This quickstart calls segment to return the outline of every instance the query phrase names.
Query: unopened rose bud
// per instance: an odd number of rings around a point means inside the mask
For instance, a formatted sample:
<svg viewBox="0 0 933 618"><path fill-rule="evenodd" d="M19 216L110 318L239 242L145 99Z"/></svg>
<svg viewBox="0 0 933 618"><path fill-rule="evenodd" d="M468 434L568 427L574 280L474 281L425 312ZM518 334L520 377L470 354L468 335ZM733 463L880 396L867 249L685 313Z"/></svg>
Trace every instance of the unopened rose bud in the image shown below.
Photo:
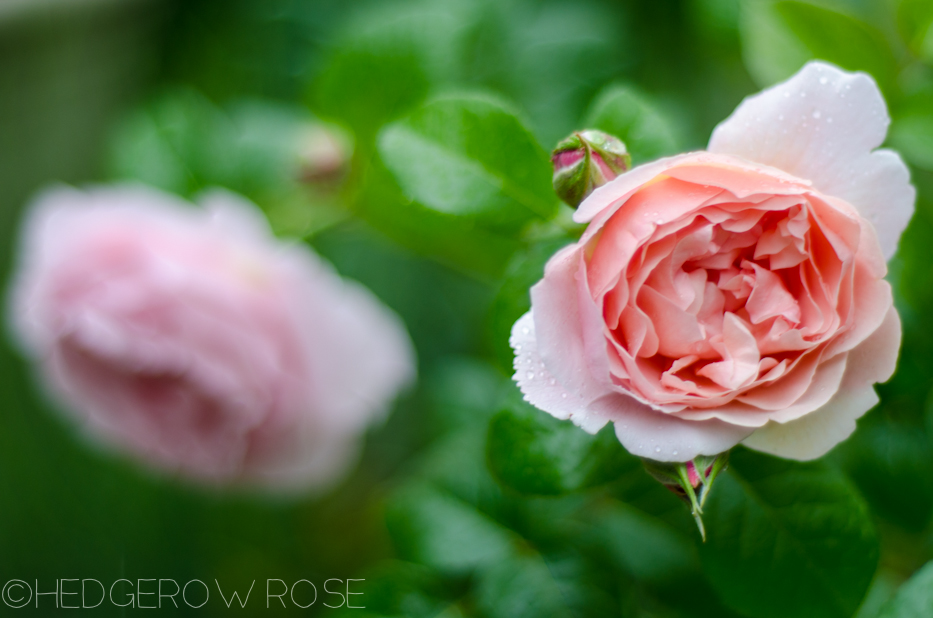
<svg viewBox="0 0 933 618"><path fill-rule="evenodd" d="M596 188L610 181L631 167L631 158L627 151L624 143L616 137L597 130L584 130L573 134L560 142L552 153L552 162L554 167L553 186L559 197L574 209Z"/></svg>
<svg viewBox="0 0 933 618"><path fill-rule="evenodd" d="M690 505L692 512L702 536L705 542L705 531L702 521L702 508L704 504L715 479L726 467L728 460L728 451L714 456L698 456L691 461L683 462L662 462L646 459L642 460L645 468L654 478Z"/></svg>
<svg viewBox="0 0 933 618"><path fill-rule="evenodd" d="M352 153L351 139L337 128L316 124L308 127L300 139L298 155L299 159L299 171L300 181L317 184L335 184L343 178L347 170Z"/></svg>

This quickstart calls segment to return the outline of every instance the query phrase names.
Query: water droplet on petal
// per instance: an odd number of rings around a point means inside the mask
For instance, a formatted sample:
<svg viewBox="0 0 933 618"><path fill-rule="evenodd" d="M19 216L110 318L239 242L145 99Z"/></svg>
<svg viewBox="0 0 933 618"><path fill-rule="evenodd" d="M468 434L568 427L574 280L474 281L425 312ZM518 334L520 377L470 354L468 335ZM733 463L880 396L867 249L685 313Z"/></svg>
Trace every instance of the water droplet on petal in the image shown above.
<svg viewBox="0 0 933 618"><path fill-rule="evenodd" d="M819 110L815 110L812 115L814 119L818 119L821 117L821 113Z"/></svg>
<svg viewBox="0 0 933 618"><path fill-rule="evenodd" d="M535 378L535 373L532 371L528 371L526 374L527 379L530 380L531 380Z"/></svg>
<svg viewBox="0 0 933 618"><path fill-rule="evenodd" d="M567 397L567 393L562 393L561 396L564 399L568 398Z"/></svg>
<svg viewBox="0 0 933 618"><path fill-rule="evenodd" d="M824 85L828 83L828 78L824 77L821 77L819 81L819 83Z"/></svg>
<svg viewBox="0 0 933 618"><path fill-rule="evenodd" d="M656 447L655 450L656 453L660 453L661 452L661 448L660 447Z"/></svg>
<svg viewBox="0 0 933 618"><path fill-rule="evenodd" d="M523 334L527 335L530 333L530 329L528 327L524 327L522 330Z"/></svg>
<svg viewBox="0 0 933 618"><path fill-rule="evenodd" d="M676 456L678 455L678 452L678 451L676 450L672 451L672 453L675 457Z"/></svg>

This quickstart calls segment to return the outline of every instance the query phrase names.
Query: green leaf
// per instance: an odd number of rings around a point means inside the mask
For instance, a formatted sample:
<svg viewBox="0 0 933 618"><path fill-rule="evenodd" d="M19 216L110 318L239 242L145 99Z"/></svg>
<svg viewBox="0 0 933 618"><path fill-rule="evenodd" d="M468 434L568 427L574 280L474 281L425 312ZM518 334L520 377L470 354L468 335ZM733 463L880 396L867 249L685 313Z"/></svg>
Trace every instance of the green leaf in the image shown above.
<svg viewBox="0 0 933 618"><path fill-rule="evenodd" d="M565 597L548 566L540 556L524 556L509 559L495 565L482 575L476 590L477 604L483 615L492 618L570 618L574 615L567 606Z"/></svg>
<svg viewBox="0 0 933 618"><path fill-rule="evenodd" d="M823 59L848 70L860 70L870 73L889 94L893 90L898 66L893 50L882 32L873 26L845 13L794 0L781 0L776 2L748 1L744 2L741 32L745 64L758 84L763 87L788 78L810 59Z"/></svg>
<svg viewBox="0 0 933 618"><path fill-rule="evenodd" d="M109 168L110 174L118 178L139 181L174 193L189 196L209 184L212 170L232 169L235 149L231 147L232 127L222 111L197 91L186 89L166 91L144 107L129 115L118 125L111 141Z"/></svg>
<svg viewBox="0 0 933 618"><path fill-rule="evenodd" d="M611 424L594 436L573 425L570 421L560 421L524 402L515 402L495 415L490 422L487 441L487 461L494 475L504 484L521 493L535 495L557 495L613 481L633 468L640 466L639 460L628 454L619 443Z"/></svg>
<svg viewBox="0 0 933 618"><path fill-rule="evenodd" d="M933 562L929 562L908 580L899 590L894 598L882 608L878 618L927 618L933 614Z"/></svg>
<svg viewBox="0 0 933 618"><path fill-rule="evenodd" d="M888 143L897 150L912 164L928 170L933 170L933 112L913 113L896 118L892 125L888 138Z"/></svg>
<svg viewBox="0 0 933 618"><path fill-rule="evenodd" d="M847 471L856 483L876 513L888 520L910 530L919 532L927 526L933 513L933 478L930 474L930 462L933 458L933 450L923 429L917 426L919 419L913 424L903 423L888 419L886 406L861 420L857 432L840 447L838 455Z"/></svg>
<svg viewBox="0 0 933 618"><path fill-rule="evenodd" d="M705 571L727 605L752 618L848 618L857 610L872 579L878 560L878 540L866 505L854 488L840 472L820 462L802 463L786 461L739 448L732 452L729 471L721 476L704 509L708 540L699 550Z"/></svg>
<svg viewBox="0 0 933 618"><path fill-rule="evenodd" d="M693 544L689 538L662 521L624 503L614 502L600 510L593 523L593 536L601 541L603 551L616 566L637 580L656 583L676 581L699 570L699 561Z"/></svg>
<svg viewBox="0 0 933 618"><path fill-rule="evenodd" d="M927 0L901 0L897 10L897 18L898 30L911 52L929 62L933 62L933 5Z"/></svg>
<svg viewBox="0 0 933 618"><path fill-rule="evenodd" d="M377 158L370 167L361 193L356 200L356 212L371 225L396 242L416 252L433 258L463 272L492 279L500 277L510 258L521 245L518 240L476 227L471 221L434 210L408 198L403 194L390 173Z"/></svg>
<svg viewBox="0 0 933 618"><path fill-rule="evenodd" d="M433 618L439 615L450 602L444 598L444 581L432 570L424 566L397 561L383 563L359 576L363 580L355 583L358 591L363 592L365 596L353 598L364 600L353 605L365 605L365 613L356 608L338 610L337 616L396 616L408 618Z"/></svg>
<svg viewBox="0 0 933 618"><path fill-rule="evenodd" d="M478 28L477 47L472 57L475 80L503 92L518 103L530 116L534 130L545 145L551 146L574 129L594 92L623 71L636 55L628 25L614 6L596 2L488 2L487 21Z"/></svg>
<svg viewBox="0 0 933 618"><path fill-rule="evenodd" d="M585 127L599 129L620 138L624 142L636 165L648 161L667 155L674 154L680 151L679 142L673 123L643 94L634 87L626 85L619 84L607 87L594 100L586 116Z"/></svg>
<svg viewBox="0 0 933 618"><path fill-rule="evenodd" d="M533 218L549 219L556 214L558 203L551 187L551 172L548 157L516 115L498 101L484 96L461 96L437 99L421 107L408 117L385 128L377 139L379 153L387 168L391 171L406 197L434 211L472 221L487 229L513 232Z"/></svg>
<svg viewBox="0 0 933 618"><path fill-rule="evenodd" d="M464 573L479 567L496 563L511 554L514 540L509 532L465 502L447 493L427 485L412 485L396 493L388 505L386 518L389 531L398 550L406 559L447 572Z"/></svg>
<svg viewBox="0 0 933 618"><path fill-rule="evenodd" d="M389 36L383 37L375 35L363 40L346 40L334 50L327 64L313 84L312 104L321 115L343 123L355 132L360 143L368 143L383 124L414 107L428 93L430 82L422 58L414 44L409 41L398 41Z"/></svg>

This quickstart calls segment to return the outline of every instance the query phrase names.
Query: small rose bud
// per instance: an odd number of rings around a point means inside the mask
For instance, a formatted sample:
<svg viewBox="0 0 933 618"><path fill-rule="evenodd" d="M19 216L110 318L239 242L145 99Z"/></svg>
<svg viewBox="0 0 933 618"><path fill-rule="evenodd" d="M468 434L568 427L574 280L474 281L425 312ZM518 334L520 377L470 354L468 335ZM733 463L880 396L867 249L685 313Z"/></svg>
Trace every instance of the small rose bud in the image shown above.
<svg viewBox="0 0 933 618"><path fill-rule="evenodd" d="M676 495L685 501L690 507L704 541L705 541L705 530L701 519L703 506L715 479L727 467L728 457L728 451L714 456L698 456L691 461L683 462L661 462L648 459L642 459L645 469L657 480Z"/></svg>
<svg viewBox="0 0 933 618"><path fill-rule="evenodd" d="M300 138L298 155L299 159L299 175L302 182L322 185L327 184L337 184L344 176L347 170L352 152L352 146L349 138L344 133L333 127L317 124L309 126Z"/></svg>
<svg viewBox="0 0 933 618"><path fill-rule="evenodd" d="M584 130L573 134L560 142L552 153L552 162L554 167L553 186L559 197L574 209L596 188L610 181L631 167L631 158L627 151L624 143L616 137L597 130Z"/></svg>

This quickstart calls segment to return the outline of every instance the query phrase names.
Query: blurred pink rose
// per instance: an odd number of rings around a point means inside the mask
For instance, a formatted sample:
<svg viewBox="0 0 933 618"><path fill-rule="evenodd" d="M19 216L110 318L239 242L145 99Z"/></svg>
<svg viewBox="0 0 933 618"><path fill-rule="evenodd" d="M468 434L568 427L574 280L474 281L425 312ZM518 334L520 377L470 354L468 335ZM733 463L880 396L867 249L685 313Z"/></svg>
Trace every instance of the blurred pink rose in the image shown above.
<svg viewBox="0 0 933 618"><path fill-rule="evenodd" d="M385 412L392 398L414 378L413 348L401 321L362 286L344 280L303 244L276 241L258 210L235 195L218 191L207 196L200 209L151 189L127 186L80 191L58 187L39 197L27 217L12 298L13 324L25 351L40 363L44 378L69 413L80 419L93 437L131 452L154 466L210 482L299 488L319 487L337 479L355 459L364 427Z"/></svg>
<svg viewBox="0 0 933 618"><path fill-rule="evenodd" d="M904 162L892 151L875 150L884 140L889 120L881 94L871 78L813 62L788 81L747 99L714 132L707 152L680 155L637 167L596 190L576 211L575 221L590 223L579 242L560 251L548 262L543 280L532 288L532 310L515 324L512 335L517 382L531 404L594 433L611 420L622 444L635 455L662 461L681 461L722 452L739 443L786 458L811 459L823 454L854 431L855 420L879 401L871 385L889 378L895 369L901 331L885 268L912 213L915 196Z"/></svg>

